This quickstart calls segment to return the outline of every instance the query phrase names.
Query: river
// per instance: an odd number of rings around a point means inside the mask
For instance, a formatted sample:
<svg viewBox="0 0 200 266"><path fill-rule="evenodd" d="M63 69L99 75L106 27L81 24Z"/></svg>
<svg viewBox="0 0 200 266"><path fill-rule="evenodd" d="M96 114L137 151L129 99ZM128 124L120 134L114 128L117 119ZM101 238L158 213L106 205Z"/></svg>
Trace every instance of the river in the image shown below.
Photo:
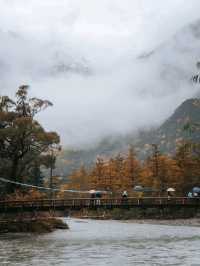
<svg viewBox="0 0 200 266"><path fill-rule="evenodd" d="M24 266L32 265L37 266L52 266L50 265L64 266L68 265L73 266L80 266L84 265L98 266L111 265L115 266L136 265L182 265L200 265L200 227L184 226L174 226L131 223L133 222L88 220L72 219L65 219L70 226L70 230L58 230L52 233L40 235L24 234L5 234L0 236L0 266L6 265L11 266L17 265Z"/></svg>

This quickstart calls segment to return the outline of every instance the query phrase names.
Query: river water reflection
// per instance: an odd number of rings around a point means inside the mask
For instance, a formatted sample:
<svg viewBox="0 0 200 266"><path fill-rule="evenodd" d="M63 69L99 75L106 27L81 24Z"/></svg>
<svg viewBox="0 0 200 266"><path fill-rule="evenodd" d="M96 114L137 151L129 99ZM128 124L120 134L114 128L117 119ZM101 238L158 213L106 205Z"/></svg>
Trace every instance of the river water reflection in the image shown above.
<svg viewBox="0 0 200 266"><path fill-rule="evenodd" d="M102 221L71 219L66 219L70 227L70 230L59 230L49 234L39 235L24 234L4 235L0 235L0 265L10 265L8 266L18 265L22 266L29 265L45 266L54 265L63 266L68 265L73 266L90 265L94 266L103 265L115 265L113 266L136 265L200 265L200 227L158 225L129 223L117 221Z"/></svg>

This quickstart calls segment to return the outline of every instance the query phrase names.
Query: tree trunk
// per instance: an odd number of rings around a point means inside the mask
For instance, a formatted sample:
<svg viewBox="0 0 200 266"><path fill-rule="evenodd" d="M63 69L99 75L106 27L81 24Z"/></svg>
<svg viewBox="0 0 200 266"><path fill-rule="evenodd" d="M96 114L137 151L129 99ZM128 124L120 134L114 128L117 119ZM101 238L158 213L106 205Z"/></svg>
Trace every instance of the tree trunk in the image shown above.
<svg viewBox="0 0 200 266"><path fill-rule="evenodd" d="M18 170L19 160L17 157L15 157L12 162L11 170L9 175L9 179L13 181L17 181L17 174ZM12 193L16 190L17 186L13 184L9 183L8 182L7 188L7 190L6 188L8 194Z"/></svg>

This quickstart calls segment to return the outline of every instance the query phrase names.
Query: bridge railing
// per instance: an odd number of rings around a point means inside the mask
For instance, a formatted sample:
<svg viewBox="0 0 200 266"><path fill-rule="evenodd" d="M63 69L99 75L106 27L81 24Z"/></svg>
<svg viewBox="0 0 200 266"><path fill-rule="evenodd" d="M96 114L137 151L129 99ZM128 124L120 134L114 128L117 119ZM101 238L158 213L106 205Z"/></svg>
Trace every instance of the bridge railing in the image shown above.
<svg viewBox="0 0 200 266"><path fill-rule="evenodd" d="M96 199L90 198L85 198L63 199L51 199L29 200L14 200L0 201L0 208L26 208L30 207L34 208L49 207L71 207L69 208L78 207L82 208L85 207L100 206L113 207L124 206L122 205L129 206L148 206L171 205L193 205L200 204L200 198L175 197L168 198L166 197L145 197L141 198L133 197L126 198L99 198L101 199L95 198Z"/></svg>

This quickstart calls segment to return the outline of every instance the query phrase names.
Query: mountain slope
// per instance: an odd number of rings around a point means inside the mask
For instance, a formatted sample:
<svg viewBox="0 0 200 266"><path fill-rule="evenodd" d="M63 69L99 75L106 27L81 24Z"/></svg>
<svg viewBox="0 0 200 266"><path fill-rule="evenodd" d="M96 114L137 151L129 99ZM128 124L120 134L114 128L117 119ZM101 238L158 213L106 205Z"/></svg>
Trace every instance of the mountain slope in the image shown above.
<svg viewBox="0 0 200 266"><path fill-rule="evenodd" d="M119 137L114 139L110 138L105 139L92 149L82 150L68 150L64 151L62 155L58 161L58 167L64 175L68 174L79 167L83 164L89 167L93 164L98 156L106 158L117 155L117 153L126 153L129 145L133 145L137 154L140 159L144 159L151 154L152 150L152 144L158 144L159 150L163 153L167 153L173 154L175 151L178 143L184 140L190 140L194 142L200 142L200 136L199 132L200 128L200 99L195 98L193 99L189 99L183 102L175 111L161 126L156 129L141 132L137 135L131 135L124 137ZM191 127L186 128L189 124Z"/></svg>
<svg viewBox="0 0 200 266"><path fill-rule="evenodd" d="M154 130L151 132L145 132L140 138L136 144L136 146L139 152L140 156L144 156L148 154L151 149L151 144L158 144L160 151L166 153L174 153L176 148L177 144L184 140L189 140L193 142L200 142L200 136L199 132L200 126L200 100L196 98L194 99L189 99L185 101L178 107L170 118L165 121L159 128Z"/></svg>

